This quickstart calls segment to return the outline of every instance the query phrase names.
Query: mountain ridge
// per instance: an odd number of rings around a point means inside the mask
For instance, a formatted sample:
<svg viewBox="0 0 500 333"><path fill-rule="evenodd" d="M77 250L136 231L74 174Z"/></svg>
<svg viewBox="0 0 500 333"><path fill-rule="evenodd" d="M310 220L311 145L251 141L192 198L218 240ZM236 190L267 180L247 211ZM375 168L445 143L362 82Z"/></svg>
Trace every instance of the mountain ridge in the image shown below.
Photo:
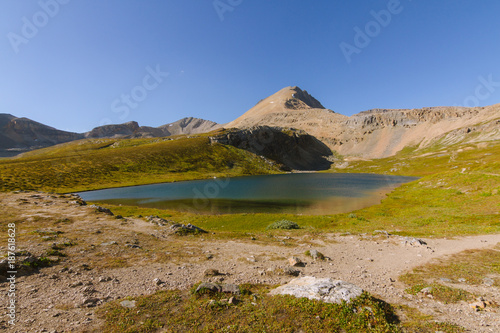
<svg viewBox="0 0 500 333"><path fill-rule="evenodd" d="M235 120L223 126L243 129L264 125L273 127L294 128L301 129L314 136L327 145L331 150L348 157L367 159L389 157L408 146L415 146L422 148L437 140L447 133L456 132L455 139L447 138L455 142L461 135L461 129L476 131L477 135L473 140L500 140L500 130L495 122L500 118L500 104L483 107L450 107L442 106L417 109L373 109L361 112L351 116L346 116L327 109L315 108L308 106L291 109L288 106L290 100L295 98L301 89L297 87L287 87L264 99Z"/></svg>
<svg viewBox="0 0 500 333"><path fill-rule="evenodd" d="M288 86L261 100L257 104L229 123L221 124L198 118L186 117L174 122L157 127L141 126L135 121L125 123L97 127L86 133L75 133L62 131L25 118L18 118L9 114L0 114L0 156L12 156L21 152L65 142L86 138L150 138L177 135L199 134L222 128L234 128L245 130L261 126L277 128L302 130L318 139L333 151L349 158L371 159L391 156L409 146L423 148L443 138L450 142L465 139L475 142L500 139L500 104L483 107L438 106L415 109L392 109L376 108L360 112L351 116L346 116L324 107L319 101L306 91L297 86Z"/></svg>
<svg viewBox="0 0 500 333"><path fill-rule="evenodd" d="M5 113L0 113L0 157L10 157L15 156L21 153L58 144L88 138L137 138L141 137L145 138L160 137L183 134L196 134L206 132L220 128L220 125L212 121L191 117L183 118L175 122L156 127L140 126L136 121L132 121L121 124L113 124L100 126L84 133L78 133L59 130L49 126L24 117L17 117L13 115Z"/></svg>

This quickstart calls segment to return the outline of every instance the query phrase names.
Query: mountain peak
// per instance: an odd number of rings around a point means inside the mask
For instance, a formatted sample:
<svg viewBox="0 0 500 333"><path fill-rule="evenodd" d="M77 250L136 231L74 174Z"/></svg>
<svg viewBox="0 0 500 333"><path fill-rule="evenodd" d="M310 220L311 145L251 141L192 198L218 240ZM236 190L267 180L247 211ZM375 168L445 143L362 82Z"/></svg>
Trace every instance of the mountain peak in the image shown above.
<svg viewBox="0 0 500 333"><path fill-rule="evenodd" d="M322 109L326 108L316 99L312 96L305 90L303 90L297 86L293 86L295 87L290 87L292 94L291 98L284 102L287 109L295 109L293 110L302 109L313 108Z"/></svg>
<svg viewBox="0 0 500 333"><path fill-rule="evenodd" d="M264 117L274 114L287 114L293 111L315 110L322 112L327 110L318 100L313 97L305 90L303 90L297 86L289 86L282 89L270 96L260 101L253 107L244 114L235 120L225 125L226 128L245 126L249 121L254 124L258 124Z"/></svg>

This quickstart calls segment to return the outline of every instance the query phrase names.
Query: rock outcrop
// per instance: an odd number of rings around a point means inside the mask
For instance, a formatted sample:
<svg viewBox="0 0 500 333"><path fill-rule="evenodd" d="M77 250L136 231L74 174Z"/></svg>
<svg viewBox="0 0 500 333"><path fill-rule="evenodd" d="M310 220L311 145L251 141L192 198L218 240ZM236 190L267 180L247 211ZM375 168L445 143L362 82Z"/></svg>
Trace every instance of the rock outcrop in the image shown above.
<svg viewBox="0 0 500 333"><path fill-rule="evenodd" d="M339 280L334 280L330 278L317 278L310 276L304 276L306 277L297 278L292 280L288 283L275 289L270 292L271 295L291 295L300 298L305 297L309 299L317 300L329 303L335 303L339 304L343 301L348 302L360 296L364 292L361 288L351 283Z"/></svg>
<svg viewBox="0 0 500 333"><path fill-rule="evenodd" d="M243 149L272 160L282 165L284 170L327 170L332 164L329 159L332 155L331 150L324 144L317 139L303 131L292 129L285 129L276 127L258 126L253 128L239 130L235 129L226 131L210 138L212 144L216 143L228 145Z"/></svg>

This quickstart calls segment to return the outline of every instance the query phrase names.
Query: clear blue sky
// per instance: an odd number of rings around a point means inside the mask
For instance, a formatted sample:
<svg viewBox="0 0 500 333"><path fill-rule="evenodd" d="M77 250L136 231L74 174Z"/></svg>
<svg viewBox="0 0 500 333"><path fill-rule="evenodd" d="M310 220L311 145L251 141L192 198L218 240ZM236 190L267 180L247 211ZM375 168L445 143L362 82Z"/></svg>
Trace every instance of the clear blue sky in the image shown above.
<svg viewBox="0 0 500 333"><path fill-rule="evenodd" d="M165 0L52 0L30 1L0 0L0 112L26 117L65 130L84 132L104 123L120 123L136 119L141 125L158 126L188 116L200 117L222 123L233 120L264 98L286 86L297 85L307 90L326 107L347 115L373 108L414 108L445 105L488 105L500 102L500 2L496 0L400 0L347 1L333 0L218 0L218 13L213 1ZM369 45L361 38L355 43L356 27L371 34ZM348 44L357 49L348 62L341 47ZM391 16L382 15L378 24L372 13L386 10ZM158 68L163 73L155 79L147 73ZM121 97L135 93L128 102Z"/></svg>

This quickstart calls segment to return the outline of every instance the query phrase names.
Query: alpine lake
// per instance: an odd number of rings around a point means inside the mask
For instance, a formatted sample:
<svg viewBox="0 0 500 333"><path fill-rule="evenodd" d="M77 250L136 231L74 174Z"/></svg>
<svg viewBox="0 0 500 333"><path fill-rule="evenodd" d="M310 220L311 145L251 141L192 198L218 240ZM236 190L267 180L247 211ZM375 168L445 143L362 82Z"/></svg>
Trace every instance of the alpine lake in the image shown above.
<svg viewBox="0 0 500 333"><path fill-rule="evenodd" d="M344 213L368 207L379 203L393 189L405 183L418 179L414 177L395 176L371 174L333 173L294 173L289 174L237 177L155 184L98 190L78 193L84 200L103 203L185 211L203 214L275 213L283 213L313 215L323 215Z"/></svg>

